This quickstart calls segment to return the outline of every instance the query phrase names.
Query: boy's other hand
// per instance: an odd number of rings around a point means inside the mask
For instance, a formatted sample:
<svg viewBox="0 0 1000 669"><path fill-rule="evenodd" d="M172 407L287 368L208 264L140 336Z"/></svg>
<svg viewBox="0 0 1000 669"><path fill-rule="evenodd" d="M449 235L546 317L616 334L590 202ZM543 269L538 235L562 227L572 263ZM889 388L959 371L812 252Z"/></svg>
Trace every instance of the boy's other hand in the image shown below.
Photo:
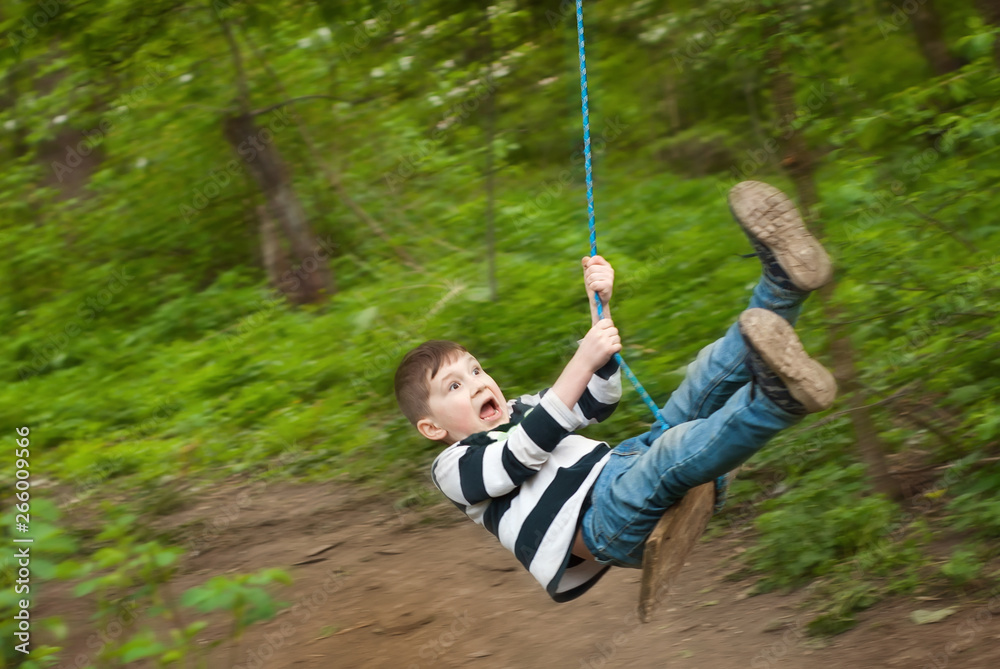
<svg viewBox="0 0 1000 669"><path fill-rule="evenodd" d="M613 292L614 270L608 261L598 254L594 257L582 257L582 265L584 269L584 279L589 302L593 303L594 292L598 293L603 305L607 305L610 301Z"/></svg>
<svg viewBox="0 0 1000 669"><path fill-rule="evenodd" d="M586 365L592 373L603 367L614 354L620 352L622 348L620 335L612 320L608 318L602 318L590 329L581 342L576 354L580 358L580 362Z"/></svg>

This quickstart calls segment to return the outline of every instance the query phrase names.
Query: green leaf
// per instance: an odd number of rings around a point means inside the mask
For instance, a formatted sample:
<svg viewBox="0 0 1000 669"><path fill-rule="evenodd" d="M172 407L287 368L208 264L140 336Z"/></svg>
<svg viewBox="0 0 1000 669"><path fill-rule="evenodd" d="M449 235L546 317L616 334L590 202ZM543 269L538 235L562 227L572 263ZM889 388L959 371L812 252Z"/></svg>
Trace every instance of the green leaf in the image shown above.
<svg viewBox="0 0 1000 669"><path fill-rule="evenodd" d="M371 327L378 315L379 311L378 306L374 305L366 308L357 313L353 318L354 328L359 332L365 332Z"/></svg>
<svg viewBox="0 0 1000 669"><path fill-rule="evenodd" d="M73 590L75 596L80 597L91 593L101 581L100 577L82 582L76 585Z"/></svg>
<svg viewBox="0 0 1000 669"><path fill-rule="evenodd" d="M62 641L68 636L68 627L61 616L53 616L43 619L42 624L54 635L56 639Z"/></svg>
<svg viewBox="0 0 1000 669"><path fill-rule="evenodd" d="M54 573L54 577L61 580L75 579L83 576L91 572L93 568L92 563L81 563L71 559L61 561L57 566Z"/></svg>
<svg viewBox="0 0 1000 669"><path fill-rule="evenodd" d="M957 612L957 607L950 607L936 610L915 610L910 613L910 618L914 623L919 625L935 623L941 621Z"/></svg>
<svg viewBox="0 0 1000 669"><path fill-rule="evenodd" d="M163 568L173 564L178 560L178 552L171 550L167 551L159 551L154 554L154 559L156 566Z"/></svg>
<svg viewBox="0 0 1000 669"><path fill-rule="evenodd" d="M191 637L195 636L199 632L206 628L209 622L200 620L199 621L195 621L189 624L184 630L186 636Z"/></svg>
<svg viewBox="0 0 1000 669"><path fill-rule="evenodd" d="M175 662L179 662L185 657L185 653L179 649L172 649L164 653L160 658L160 662L163 664L169 664Z"/></svg>
<svg viewBox="0 0 1000 669"><path fill-rule="evenodd" d="M158 641L154 632L150 628L145 628L133 636L120 647L117 649L116 654L122 661L126 663L153 656L164 652L167 648L163 643Z"/></svg>

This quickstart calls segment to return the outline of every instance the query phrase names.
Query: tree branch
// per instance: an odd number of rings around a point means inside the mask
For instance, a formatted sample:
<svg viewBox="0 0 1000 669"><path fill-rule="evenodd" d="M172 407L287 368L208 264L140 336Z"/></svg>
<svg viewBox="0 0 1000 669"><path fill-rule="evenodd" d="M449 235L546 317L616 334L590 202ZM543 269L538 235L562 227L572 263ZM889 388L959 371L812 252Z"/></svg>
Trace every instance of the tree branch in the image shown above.
<svg viewBox="0 0 1000 669"><path fill-rule="evenodd" d="M867 317L843 321L827 321L826 324L833 326L840 326L869 321L877 320L907 312L924 305L920 304L894 311ZM934 296L940 295L942 293L938 293Z"/></svg>
<svg viewBox="0 0 1000 669"><path fill-rule="evenodd" d="M839 418L852 412L886 404L895 401L900 397L913 391L915 385L911 383L904 386L897 391L892 395L876 402L851 408L834 413L805 427L802 431L811 430L834 421Z"/></svg>
<svg viewBox="0 0 1000 669"><path fill-rule="evenodd" d="M236 72L237 98L239 102L241 112L245 113L249 113L250 107L250 96L240 51L227 21L223 19L218 7L213 4L211 6L219 23L233 59L234 65Z"/></svg>
<svg viewBox="0 0 1000 669"><path fill-rule="evenodd" d="M933 289L926 287L914 288L903 286L890 282L870 281L868 285L887 286L899 290L917 292L927 292Z"/></svg>
<svg viewBox="0 0 1000 669"><path fill-rule="evenodd" d="M956 462L943 465L931 465L909 469L893 471L892 474L895 476L915 474L931 471L939 471L949 469L959 465ZM986 457L971 463L967 466L974 466L984 464L992 463L1000 461L1000 457Z"/></svg>
<svg viewBox="0 0 1000 669"><path fill-rule="evenodd" d="M344 204L369 227L372 232L390 246L403 262L416 271L423 272L424 268L403 248L393 243L388 235L378 222L346 192L339 177L323 159L316 145L308 132L302 119L293 109L290 113L296 121L296 126L313 158L325 175L330 184ZM269 75L275 82L282 94L287 96L288 92L281 80L262 54L250 40L245 30L241 32L255 57Z"/></svg>
<svg viewBox="0 0 1000 669"><path fill-rule="evenodd" d="M965 247L971 253L977 253L978 249L954 230L946 224L938 219L926 214L922 212L912 203L908 203L905 205L908 210L919 218L936 226Z"/></svg>

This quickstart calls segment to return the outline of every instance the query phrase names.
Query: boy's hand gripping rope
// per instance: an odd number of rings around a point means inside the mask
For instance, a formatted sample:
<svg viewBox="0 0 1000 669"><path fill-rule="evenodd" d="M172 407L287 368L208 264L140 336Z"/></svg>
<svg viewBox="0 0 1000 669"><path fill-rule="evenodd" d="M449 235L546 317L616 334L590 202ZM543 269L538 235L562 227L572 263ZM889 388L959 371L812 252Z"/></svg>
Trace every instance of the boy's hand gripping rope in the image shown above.
<svg viewBox="0 0 1000 669"><path fill-rule="evenodd" d="M595 214L593 192L591 149L589 126L588 96L582 0L576 0L581 89L581 94L585 163L588 221L590 237L590 257L597 255ZM669 427L656 404L618 352L614 356L624 374L633 385L641 398L654 415L657 422L665 429ZM715 480L716 501L715 510L720 510L725 502L728 485L727 475L722 475ZM599 293L595 292L594 297L596 303L598 318L603 318L603 308Z"/></svg>

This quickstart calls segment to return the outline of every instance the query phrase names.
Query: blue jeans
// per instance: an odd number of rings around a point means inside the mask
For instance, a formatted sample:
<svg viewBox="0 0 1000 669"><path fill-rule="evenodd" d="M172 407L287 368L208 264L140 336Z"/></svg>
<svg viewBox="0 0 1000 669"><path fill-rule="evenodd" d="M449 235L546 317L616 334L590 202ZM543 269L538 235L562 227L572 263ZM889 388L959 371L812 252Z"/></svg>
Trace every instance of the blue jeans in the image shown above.
<svg viewBox="0 0 1000 669"><path fill-rule="evenodd" d="M751 376L744 363L749 352L735 322L722 338L703 348L687 369L686 377L661 410L667 426L656 425L648 432L625 440L611 451L610 459L593 485L590 504L581 520L583 541L598 562L623 567L641 567L645 541L666 509L681 499L689 489L711 481L739 466L765 445L778 432L800 421L802 417L786 413L750 384ZM755 287L748 308L761 307L777 313L794 325L807 293L781 289L764 276Z"/></svg>

